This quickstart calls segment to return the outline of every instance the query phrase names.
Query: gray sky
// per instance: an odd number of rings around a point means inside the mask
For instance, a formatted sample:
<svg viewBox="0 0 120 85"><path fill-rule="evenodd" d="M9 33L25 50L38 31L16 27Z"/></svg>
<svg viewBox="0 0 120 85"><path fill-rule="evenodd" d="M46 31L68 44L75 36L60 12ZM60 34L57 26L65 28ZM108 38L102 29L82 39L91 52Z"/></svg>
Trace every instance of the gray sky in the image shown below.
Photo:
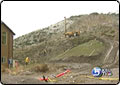
<svg viewBox="0 0 120 85"><path fill-rule="evenodd" d="M118 5L117 1L4 1L1 6L1 17L2 21L6 23L15 33L16 35L13 37L16 38L27 33L43 28L50 26L52 24L54 24L64 19L64 16L68 17L67 18L74 15L87 14L94 12L102 13L115 12L119 13L119 3Z"/></svg>

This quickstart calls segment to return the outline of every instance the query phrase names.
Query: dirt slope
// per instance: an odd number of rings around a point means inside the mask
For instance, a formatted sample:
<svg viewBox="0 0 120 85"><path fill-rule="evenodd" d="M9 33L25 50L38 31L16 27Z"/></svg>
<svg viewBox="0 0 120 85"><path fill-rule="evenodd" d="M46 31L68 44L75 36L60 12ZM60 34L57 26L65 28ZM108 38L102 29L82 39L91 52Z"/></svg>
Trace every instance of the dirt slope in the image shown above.
<svg viewBox="0 0 120 85"><path fill-rule="evenodd" d="M12 74L7 75L3 74L2 77L2 81L6 83L34 84L38 84L45 83L37 79L43 76L43 75L48 76L56 75L60 73L65 71L66 69L70 69L71 73L57 79L56 78L57 82L46 82L48 83L59 84L59 83L66 84L77 84L75 83L82 84L89 84L89 83L93 84L97 84L101 83L106 84L113 83L117 84L118 80L106 80L92 79L85 77L88 76L92 76L91 71L94 67L98 66L104 68L108 68L112 70L113 74L114 75L109 78L115 77L113 78L118 78L119 70L119 22L119 14L112 13L110 14L104 14L92 13L88 15L84 15L72 16L69 18L67 18L67 31L74 31L79 30L81 31L80 36L68 38L65 38L64 33L64 20L40 30L37 30L28 34L19 37L14 40L14 59L16 59L19 61L19 65L24 67L25 62L24 61L25 57L29 57L31 59L30 66L30 67L22 69L24 72L28 71L31 73L29 76L21 72L21 74L11 75ZM36 73L33 68L34 66L35 68L36 64L40 64L42 63L46 63L50 69L46 72L40 72ZM108 76L103 76L106 77ZM17 81L12 81L15 80Z"/></svg>

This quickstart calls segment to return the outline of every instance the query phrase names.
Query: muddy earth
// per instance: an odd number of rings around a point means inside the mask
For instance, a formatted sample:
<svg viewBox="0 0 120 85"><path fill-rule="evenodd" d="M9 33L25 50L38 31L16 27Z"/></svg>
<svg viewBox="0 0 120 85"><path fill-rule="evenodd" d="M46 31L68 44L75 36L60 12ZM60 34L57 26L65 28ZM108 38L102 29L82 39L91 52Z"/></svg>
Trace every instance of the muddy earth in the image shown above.
<svg viewBox="0 0 120 85"><path fill-rule="evenodd" d="M86 76L88 76L93 77L91 72L94 67L94 65L87 63L73 63L67 64L69 63L63 63L60 62L56 63L47 63L49 68L49 71L45 72L32 72L31 70L23 71L20 72L16 74L4 73L1 74L2 83L5 84L117 84L119 80L103 80L95 78L90 78ZM113 75L111 76L103 76L101 77L108 78L119 78L119 68L117 67L110 67L112 68L108 68L112 71ZM68 69L71 71L67 73L62 76L61 76L57 78L55 78L55 76L67 70ZM50 81L46 82L45 81L41 81L40 78L42 78L43 74L46 78L47 77L54 81Z"/></svg>

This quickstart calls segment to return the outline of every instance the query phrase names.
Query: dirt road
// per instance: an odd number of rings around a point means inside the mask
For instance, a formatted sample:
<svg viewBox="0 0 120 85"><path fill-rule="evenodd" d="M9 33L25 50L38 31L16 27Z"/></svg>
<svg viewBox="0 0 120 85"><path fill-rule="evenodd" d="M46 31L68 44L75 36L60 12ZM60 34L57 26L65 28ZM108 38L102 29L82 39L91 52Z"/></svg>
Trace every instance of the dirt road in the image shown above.
<svg viewBox="0 0 120 85"><path fill-rule="evenodd" d="M110 41L110 45L111 47L108 51L104 59L104 62L106 62L106 60L107 60L109 56L111 51L112 51L113 47L113 45Z"/></svg>

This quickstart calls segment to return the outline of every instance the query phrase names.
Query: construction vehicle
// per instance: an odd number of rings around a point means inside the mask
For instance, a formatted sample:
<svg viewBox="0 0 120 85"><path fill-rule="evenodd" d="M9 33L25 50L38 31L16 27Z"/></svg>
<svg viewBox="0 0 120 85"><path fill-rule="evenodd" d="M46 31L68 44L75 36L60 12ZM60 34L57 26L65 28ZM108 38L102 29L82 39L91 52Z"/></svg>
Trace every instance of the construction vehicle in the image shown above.
<svg viewBox="0 0 120 85"><path fill-rule="evenodd" d="M74 34L74 36L79 36L80 35L80 31L75 31Z"/></svg>
<svg viewBox="0 0 120 85"><path fill-rule="evenodd" d="M72 37L79 36L80 35L80 31L67 32L66 27L66 17L64 17L65 21L65 34L64 32L65 37Z"/></svg>
<svg viewBox="0 0 120 85"><path fill-rule="evenodd" d="M80 35L80 31L76 31L74 32L67 32L64 34L66 38L67 37L72 37L79 36Z"/></svg>
<svg viewBox="0 0 120 85"><path fill-rule="evenodd" d="M74 36L74 32L67 32L63 35L65 35L65 37L70 37Z"/></svg>

